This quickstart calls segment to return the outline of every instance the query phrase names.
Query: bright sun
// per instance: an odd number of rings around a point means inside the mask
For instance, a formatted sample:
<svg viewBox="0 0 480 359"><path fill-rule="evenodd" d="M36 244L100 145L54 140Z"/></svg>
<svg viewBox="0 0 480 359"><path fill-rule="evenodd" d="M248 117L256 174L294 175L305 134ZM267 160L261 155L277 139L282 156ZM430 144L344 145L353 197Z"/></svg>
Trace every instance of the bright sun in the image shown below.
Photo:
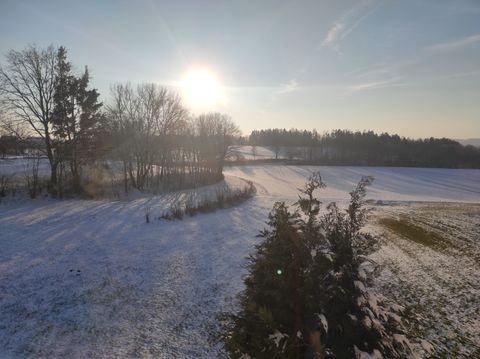
<svg viewBox="0 0 480 359"><path fill-rule="evenodd" d="M224 103L225 99L224 90L214 73L213 73L207 69L200 68L188 71L181 82L181 86L185 97L188 103L194 108L204 110L212 110L214 106Z"/></svg>

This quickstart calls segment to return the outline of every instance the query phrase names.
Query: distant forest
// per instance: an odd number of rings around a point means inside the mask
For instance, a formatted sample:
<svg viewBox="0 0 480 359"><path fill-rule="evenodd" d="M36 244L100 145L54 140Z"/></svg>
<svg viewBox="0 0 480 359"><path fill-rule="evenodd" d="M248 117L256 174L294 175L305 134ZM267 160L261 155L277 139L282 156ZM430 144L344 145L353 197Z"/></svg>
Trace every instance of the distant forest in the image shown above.
<svg viewBox="0 0 480 359"><path fill-rule="evenodd" d="M386 133L378 134L372 131L355 132L347 130L336 130L321 134L314 130L312 131L292 129L264 129L266 130L253 131L248 138L248 143L252 146L262 146L270 148L275 154L276 160L281 158L315 164L342 165L391 166L414 167L470 168L480 168L480 148L469 145L465 146L454 140L443 138L412 139Z"/></svg>

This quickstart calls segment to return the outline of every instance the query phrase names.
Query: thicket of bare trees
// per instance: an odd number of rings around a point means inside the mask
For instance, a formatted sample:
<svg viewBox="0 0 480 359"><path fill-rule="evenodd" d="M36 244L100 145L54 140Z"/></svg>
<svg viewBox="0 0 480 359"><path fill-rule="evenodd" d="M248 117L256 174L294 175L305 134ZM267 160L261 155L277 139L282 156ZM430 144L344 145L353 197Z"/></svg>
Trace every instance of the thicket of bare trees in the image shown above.
<svg viewBox="0 0 480 359"><path fill-rule="evenodd" d="M152 84L142 84L135 87L130 84L117 84L112 87L112 102L105 108L99 100L98 90L89 88L90 77L87 67L81 75L74 74L65 47L40 49L34 45L20 51L12 50L6 56L6 67L0 67L0 100L4 113L0 118L2 130L18 139L19 133L40 136L44 143L44 151L50 165L49 189L52 194L61 196L69 192L82 192L82 170L99 160L122 163L122 179L125 192L131 187L138 189L158 191L166 187L199 184L221 179L225 159L229 156L234 137L241 135L238 128L226 114L210 113L192 118L182 103L180 96L167 88Z"/></svg>
<svg viewBox="0 0 480 359"><path fill-rule="evenodd" d="M147 188L157 191L166 185L191 183L192 184L203 183L221 178L225 159L229 156L233 138L239 135L239 129L228 116L217 113L204 114L194 118L190 117L179 96L165 88L152 84L142 84L135 88L129 84L120 84L112 87L113 103L109 106L107 115L111 122L112 130L112 152L122 162L124 187L126 192L130 186L141 190Z"/></svg>

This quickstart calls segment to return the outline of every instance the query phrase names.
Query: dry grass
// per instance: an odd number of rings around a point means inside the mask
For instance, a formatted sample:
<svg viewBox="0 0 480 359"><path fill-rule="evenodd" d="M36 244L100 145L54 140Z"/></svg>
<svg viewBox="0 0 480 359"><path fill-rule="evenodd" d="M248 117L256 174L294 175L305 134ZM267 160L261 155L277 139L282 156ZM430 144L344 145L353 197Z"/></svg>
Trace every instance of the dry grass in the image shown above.
<svg viewBox="0 0 480 359"><path fill-rule="evenodd" d="M435 232L429 231L424 228L414 224L407 219L403 218L398 219L389 217L390 218L383 218L379 219L379 223L383 226L397 234L405 238L425 246L435 249L444 249L448 247L448 242L441 236Z"/></svg>

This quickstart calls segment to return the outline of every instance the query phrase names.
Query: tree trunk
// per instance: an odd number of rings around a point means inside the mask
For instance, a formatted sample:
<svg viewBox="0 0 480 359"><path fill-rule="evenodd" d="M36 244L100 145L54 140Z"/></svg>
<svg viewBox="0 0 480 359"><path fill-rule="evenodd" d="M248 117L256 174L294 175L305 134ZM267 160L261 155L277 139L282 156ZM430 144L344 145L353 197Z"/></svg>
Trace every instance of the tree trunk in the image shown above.
<svg viewBox="0 0 480 359"><path fill-rule="evenodd" d="M49 190L52 194L56 194L57 190L58 179L57 178L57 168L58 164L54 156L50 137L48 128L45 124L45 142L47 155L49 162L51 170L49 185Z"/></svg>
<svg viewBox="0 0 480 359"><path fill-rule="evenodd" d="M50 181L50 185L52 188L53 190L56 186L58 181L57 180L57 168L58 164L56 162L50 163L51 170Z"/></svg>

